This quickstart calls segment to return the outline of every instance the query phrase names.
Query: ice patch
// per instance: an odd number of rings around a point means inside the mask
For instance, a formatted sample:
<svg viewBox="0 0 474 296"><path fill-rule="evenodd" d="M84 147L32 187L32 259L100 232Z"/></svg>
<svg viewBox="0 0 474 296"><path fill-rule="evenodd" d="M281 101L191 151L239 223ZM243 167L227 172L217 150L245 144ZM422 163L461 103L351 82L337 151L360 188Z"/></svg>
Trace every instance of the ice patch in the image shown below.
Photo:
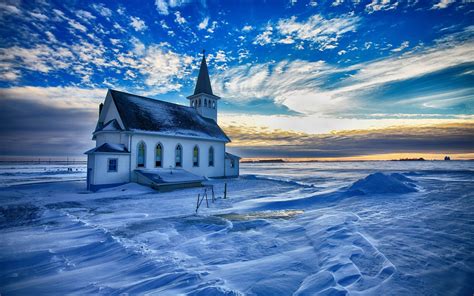
<svg viewBox="0 0 474 296"><path fill-rule="evenodd" d="M400 194L413 192L417 192L416 186L413 180L405 176L398 173L386 174L378 172L369 175L365 178L357 181L348 188L348 192L352 195L380 194Z"/></svg>

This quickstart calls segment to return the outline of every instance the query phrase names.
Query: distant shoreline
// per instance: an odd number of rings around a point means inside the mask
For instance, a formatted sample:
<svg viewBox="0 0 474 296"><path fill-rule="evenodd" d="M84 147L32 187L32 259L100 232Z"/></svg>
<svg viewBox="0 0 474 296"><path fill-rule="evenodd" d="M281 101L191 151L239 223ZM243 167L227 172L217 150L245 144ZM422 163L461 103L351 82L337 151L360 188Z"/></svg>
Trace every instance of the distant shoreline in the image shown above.
<svg viewBox="0 0 474 296"><path fill-rule="evenodd" d="M349 160L345 159L337 160L292 160L276 159L274 160L245 160L240 162L243 164L248 164L275 163L299 163L328 162L363 162L386 161L403 161L401 162L408 161L430 161L443 162L446 160L432 159L403 159L381 160ZM461 159L455 160L457 159L453 159L449 161L474 161L474 159Z"/></svg>
<svg viewBox="0 0 474 296"><path fill-rule="evenodd" d="M317 163L340 162L368 162L393 161L407 162L429 161L444 162L445 160L440 159L436 159L402 158L404 159L380 160L349 160L345 159L337 160L302 160L280 159L273 159L251 160L244 160L239 163L243 164L264 164L287 163ZM84 160L0 160L0 165L16 164L19 165L86 165L88 161ZM474 159L452 159L449 161L474 161Z"/></svg>

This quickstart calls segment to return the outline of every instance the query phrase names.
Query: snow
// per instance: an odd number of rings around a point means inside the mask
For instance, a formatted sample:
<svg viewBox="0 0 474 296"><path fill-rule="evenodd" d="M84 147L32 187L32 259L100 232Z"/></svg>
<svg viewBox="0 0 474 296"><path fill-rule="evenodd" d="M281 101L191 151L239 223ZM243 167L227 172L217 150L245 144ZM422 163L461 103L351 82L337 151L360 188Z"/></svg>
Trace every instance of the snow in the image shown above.
<svg viewBox="0 0 474 296"><path fill-rule="evenodd" d="M173 183L196 182L200 182L204 180L204 178L193 174L183 169L177 168L172 168L168 169L164 168L155 168L153 169L140 169L136 171L140 173L149 179L157 183Z"/></svg>
<svg viewBox="0 0 474 296"><path fill-rule="evenodd" d="M218 199L195 212L197 193L203 194L202 187L161 193L137 184L129 184L92 193L85 191L85 167L76 166L70 172L66 166L9 165L0 167L2 179L0 191L0 291L2 295L23 294L98 294L225 295L471 295L474 291L474 169L474 162L387 162L242 164L240 178L206 181L213 185ZM222 199L225 182L228 190L228 199Z"/></svg>
<svg viewBox="0 0 474 296"><path fill-rule="evenodd" d="M398 193L400 194L412 192L416 192L417 190L413 180L401 174L397 173L393 173L388 175L381 173L375 173L370 175L363 179L357 181L349 188L349 192L355 195L372 194L394 194Z"/></svg>

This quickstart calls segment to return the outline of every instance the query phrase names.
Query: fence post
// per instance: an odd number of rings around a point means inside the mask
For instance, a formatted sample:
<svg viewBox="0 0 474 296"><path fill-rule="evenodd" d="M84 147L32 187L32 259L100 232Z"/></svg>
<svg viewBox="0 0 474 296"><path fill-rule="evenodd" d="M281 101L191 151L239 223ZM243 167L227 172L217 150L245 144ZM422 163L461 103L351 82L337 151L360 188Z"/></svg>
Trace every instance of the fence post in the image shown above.
<svg viewBox="0 0 474 296"><path fill-rule="evenodd" d="M197 213L199 206L200 195L198 192L197 200L196 209L196 213Z"/></svg>
<svg viewBox="0 0 474 296"><path fill-rule="evenodd" d="M224 188L224 199L228 198L227 197L227 183L225 183Z"/></svg>

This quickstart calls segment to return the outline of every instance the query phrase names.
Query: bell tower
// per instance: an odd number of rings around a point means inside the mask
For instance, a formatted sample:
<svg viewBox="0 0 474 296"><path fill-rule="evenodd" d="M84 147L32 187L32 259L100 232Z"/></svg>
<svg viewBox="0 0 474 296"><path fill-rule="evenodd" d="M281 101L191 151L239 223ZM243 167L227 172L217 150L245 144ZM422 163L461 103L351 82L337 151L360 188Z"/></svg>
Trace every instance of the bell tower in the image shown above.
<svg viewBox="0 0 474 296"><path fill-rule="evenodd" d="M221 98L214 95L212 91L208 70L206 61L205 56L205 52L203 49L203 55L201 63L198 77L197 81L193 95L187 97L190 101L190 107L194 108L201 116L212 119L217 123L217 101Z"/></svg>

